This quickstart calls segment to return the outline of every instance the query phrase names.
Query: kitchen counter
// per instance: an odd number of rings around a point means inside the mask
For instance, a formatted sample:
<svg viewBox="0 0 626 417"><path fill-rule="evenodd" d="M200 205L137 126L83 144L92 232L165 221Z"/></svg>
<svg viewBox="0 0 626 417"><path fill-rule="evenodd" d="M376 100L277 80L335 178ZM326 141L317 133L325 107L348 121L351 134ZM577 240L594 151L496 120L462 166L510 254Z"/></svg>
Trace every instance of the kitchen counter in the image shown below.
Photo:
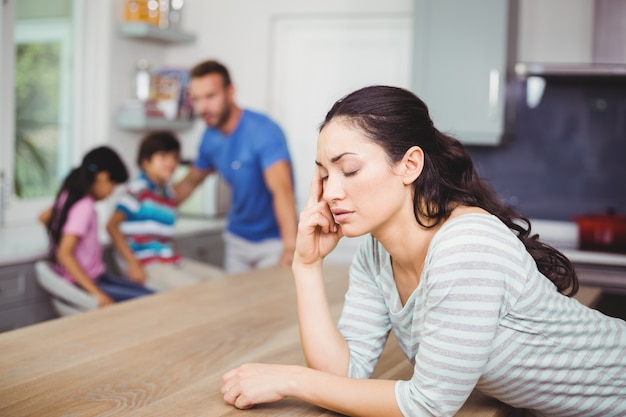
<svg viewBox="0 0 626 417"><path fill-rule="evenodd" d="M31 262L42 258L47 255L48 243L47 235L44 227L36 221L30 224L15 226L5 226L0 228L0 266ZM223 218L217 218L209 219L201 218L179 217L175 226L175 237L189 237L209 231L223 230L227 221ZM109 245L109 238L103 225L99 232L100 239L104 245Z"/></svg>
<svg viewBox="0 0 626 417"><path fill-rule="evenodd" d="M44 227L34 221L31 225L0 228L0 332L6 331L48 320L56 316L50 305L50 295L37 284L34 262L47 256L48 239ZM221 235L226 223L223 218L212 219L180 217L175 227L175 240L178 252L185 257L221 267L223 263L223 244ZM115 268L107 232L102 227L100 231L100 239L105 246L104 258L111 268Z"/></svg>
<svg viewBox="0 0 626 417"><path fill-rule="evenodd" d="M538 233L540 237L540 240L558 249L574 263L578 264L599 265L626 268L626 254L582 250L578 249L579 245L578 228L574 222L556 221L537 219L531 219L531 234Z"/></svg>

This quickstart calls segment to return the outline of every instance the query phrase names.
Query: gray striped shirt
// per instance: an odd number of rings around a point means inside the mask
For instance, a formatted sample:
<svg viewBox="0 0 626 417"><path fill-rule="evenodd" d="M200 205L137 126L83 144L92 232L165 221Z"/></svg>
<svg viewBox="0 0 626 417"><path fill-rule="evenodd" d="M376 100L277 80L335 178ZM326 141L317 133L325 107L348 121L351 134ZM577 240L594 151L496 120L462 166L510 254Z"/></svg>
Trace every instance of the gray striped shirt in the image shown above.
<svg viewBox="0 0 626 417"><path fill-rule="evenodd" d="M419 285L403 307L394 282L389 253L374 238L366 239L350 267L350 285L338 327L348 342L351 356L349 374L353 378L368 378L374 369L391 329L395 332L401 348L414 366L414 374L410 381L397 381L395 390L397 403L405 416L451 416L462 406L474 387L515 407L536 410L545 416L626 416L626 322L602 314L558 293L555 286L537 270L536 264L519 239L495 215L467 214L447 221L435 235L430 245Z"/></svg>

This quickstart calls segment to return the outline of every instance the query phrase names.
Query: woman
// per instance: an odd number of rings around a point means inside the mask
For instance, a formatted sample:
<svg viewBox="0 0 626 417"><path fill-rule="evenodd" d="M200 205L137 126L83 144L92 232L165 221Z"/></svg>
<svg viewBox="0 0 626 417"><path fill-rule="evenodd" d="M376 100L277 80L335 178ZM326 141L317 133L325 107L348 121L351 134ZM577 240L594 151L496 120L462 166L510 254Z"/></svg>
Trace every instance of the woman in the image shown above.
<svg viewBox="0 0 626 417"><path fill-rule="evenodd" d="M468 154L458 141L439 132L431 122L426 105L407 90L377 85L356 91L334 104L322 125L317 148L316 171L307 205L301 214L293 267L296 285L301 338L308 368L276 365L246 365L225 373L222 390L225 401L241 409L291 396L352 416L431 416L454 415L475 388L514 407L529 409L546 416L626 416L626 322L608 317L568 297L578 289L577 277L571 264L562 254L531 236L529 220L502 204L488 185L478 178ZM371 234L359 250L350 268L350 285L338 326L333 322L324 293L321 262L343 236L350 237ZM414 364L414 374L410 381L369 380L390 330L394 330L403 351Z"/></svg>

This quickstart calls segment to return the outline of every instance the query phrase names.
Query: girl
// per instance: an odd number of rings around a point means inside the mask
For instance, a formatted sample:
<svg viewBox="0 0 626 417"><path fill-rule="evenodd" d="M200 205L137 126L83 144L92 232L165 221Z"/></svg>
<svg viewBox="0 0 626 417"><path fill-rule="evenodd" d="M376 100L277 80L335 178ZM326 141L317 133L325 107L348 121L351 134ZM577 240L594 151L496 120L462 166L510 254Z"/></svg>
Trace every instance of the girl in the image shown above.
<svg viewBox="0 0 626 417"><path fill-rule="evenodd" d="M40 220L46 225L51 242L51 257L56 271L67 280L79 286L97 298L100 307L128 299L153 293L143 286L120 278L106 272L103 260L103 248L98 239L98 221L94 203L109 196L113 191L116 185L125 182L128 178L128 173L122 161L115 151L104 146L95 149L86 154L80 166L72 170L63 183L53 206L41 214Z"/></svg>
<svg viewBox="0 0 626 417"><path fill-rule="evenodd" d="M502 204L490 187L477 176L469 156L459 141L439 132L432 124L426 105L408 90L376 85L356 91L334 104L322 125L317 148L316 170L308 203L301 214L293 266L297 295L301 339L308 368L282 365L245 365L224 374L222 391L225 401L241 409L291 396L352 416L454 416L474 388L509 404L543 416L626 416L626 323L593 310L568 297L577 290L577 277L568 259L530 234L529 220ZM371 235L359 249L350 269L350 283L340 321L335 326L326 301L321 262L343 236L353 237L367 234ZM409 381L369 380L391 329L415 370Z"/></svg>

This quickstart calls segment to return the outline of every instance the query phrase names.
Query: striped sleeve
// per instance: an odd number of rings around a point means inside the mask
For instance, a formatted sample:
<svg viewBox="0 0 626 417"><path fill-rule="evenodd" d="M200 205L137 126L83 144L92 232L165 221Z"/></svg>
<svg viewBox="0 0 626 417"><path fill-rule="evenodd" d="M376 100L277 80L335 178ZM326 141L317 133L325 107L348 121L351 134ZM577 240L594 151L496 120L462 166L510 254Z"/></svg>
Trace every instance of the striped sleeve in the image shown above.
<svg viewBox="0 0 626 417"><path fill-rule="evenodd" d="M399 407L405 416L440 416L453 415L464 403L476 385L488 361L501 317L512 302L509 280L522 287L526 277L518 274L520 258L519 240L512 234L477 222L461 222L441 230L436 236L431 245L420 285L424 286L423 327L415 361L413 377L408 381L397 381L396 386L396 395Z"/></svg>
<svg viewBox="0 0 626 417"><path fill-rule="evenodd" d="M124 192L117 204L115 208L116 210L121 212L125 215L126 219L132 219L139 211L141 207L141 204L137 197L138 193L143 190L146 189L147 185L142 179L136 179L127 184Z"/></svg>

